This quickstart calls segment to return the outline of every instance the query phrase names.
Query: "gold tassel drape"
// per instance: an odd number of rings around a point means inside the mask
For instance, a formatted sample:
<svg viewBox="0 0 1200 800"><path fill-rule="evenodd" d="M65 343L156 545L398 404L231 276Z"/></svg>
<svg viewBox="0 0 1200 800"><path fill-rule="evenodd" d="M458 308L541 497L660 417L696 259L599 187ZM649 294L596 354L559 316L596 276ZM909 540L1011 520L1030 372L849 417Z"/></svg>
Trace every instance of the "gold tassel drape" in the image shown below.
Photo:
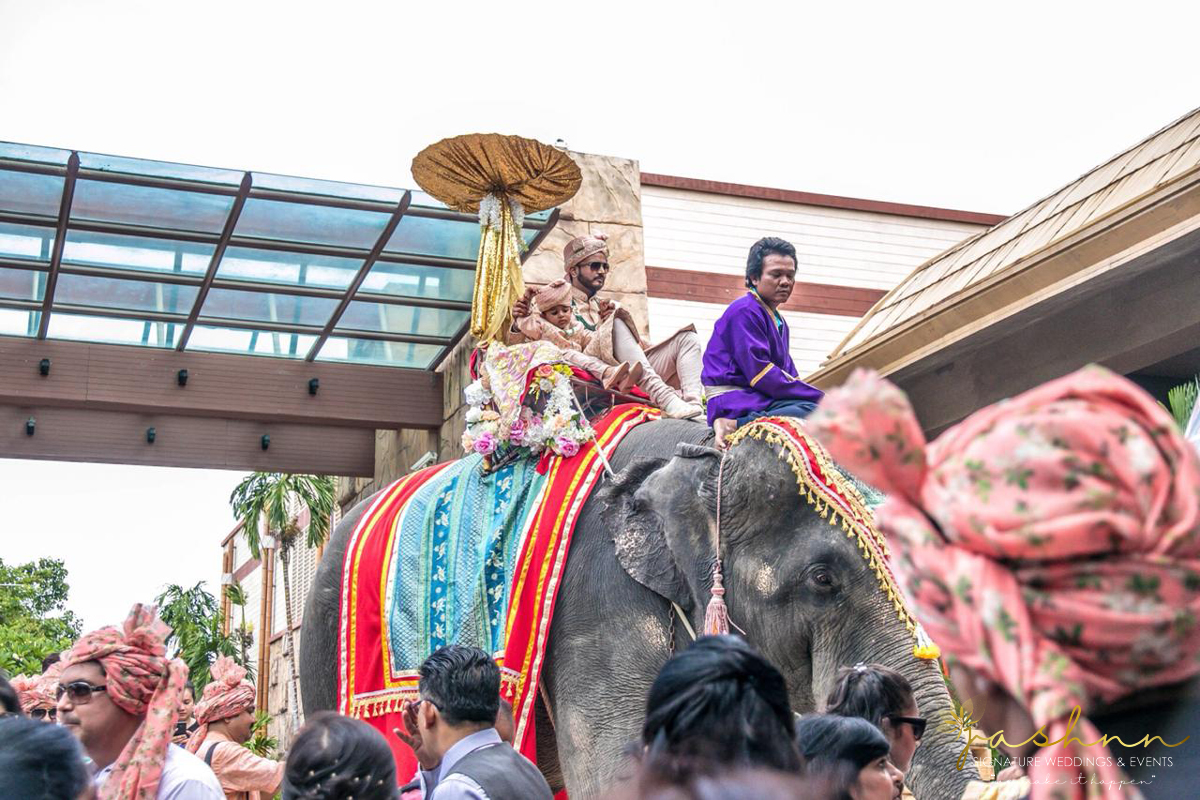
<svg viewBox="0 0 1200 800"><path fill-rule="evenodd" d="M471 332L474 337L485 342L499 339L512 322L512 308L525 291L521 266L523 243L508 197L500 197L499 224L495 224L490 220L484 220L472 299Z"/></svg>

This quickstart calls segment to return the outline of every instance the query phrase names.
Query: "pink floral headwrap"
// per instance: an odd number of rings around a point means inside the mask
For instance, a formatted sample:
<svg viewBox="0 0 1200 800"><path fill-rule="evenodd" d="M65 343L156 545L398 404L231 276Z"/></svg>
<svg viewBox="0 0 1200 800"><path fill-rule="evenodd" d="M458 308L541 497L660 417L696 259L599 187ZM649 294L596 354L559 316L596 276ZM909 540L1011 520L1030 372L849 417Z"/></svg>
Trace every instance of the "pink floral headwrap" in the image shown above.
<svg viewBox="0 0 1200 800"><path fill-rule="evenodd" d="M876 520L898 551L894 570L930 635L950 655L1007 690L1054 741L1066 732L1073 707L1112 701L1137 690L1182 681L1200 670L1200 485L1200 463L1166 411L1132 382L1094 365L977 412L928 445L905 394L872 372L858 370L845 385L828 393L808 424L839 462L889 495ZM1031 774L1037 796L1048 796L1055 779L1075 780L1076 769L1051 765L1054 756L1106 756L1099 747L1084 750L1076 744L1041 748ZM1111 785L1054 787L1061 797L1124 796ZM1094 726L1083 718L1072 734L1089 744L1100 737ZM1120 779L1116 768L1095 767L1099 781ZM1006 738L1021 742L1030 733L1012 731Z"/></svg>
<svg viewBox="0 0 1200 800"><path fill-rule="evenodd" d="M28 716L33 709L41 707L51 707L56 704L55 685L43 675L39 676L18 675L11 680L10 684L17 693L22 712Z"/></svg>
<svg viewBox="0 0 1200 800"><path fill-rule="evenodd" d="M121 709L132 715L145 717L144 721L122 751L99 793L100 800L153 800L156 795L188 672L186 665L177 659L171 660L166 657L166 639L172 630L158 618L155 607L135 604L121 629L110 626L85 635L73 645L64 658L65 667L92 661L99 662L104 670L107 696Z"/></svg>
<svg viewBox="0 0 1200 800"><path fill-rule="evenodd" d="M564 270L568 272L575 266L590 257L598 253L607 253L607 235L602 232L590 235L577 237L568 242L563 251Z"/></svg>
<svg viewBox="0 0 1200 800"><path fill-rule="evenodd" d="M204 688L201 701L195 705L194 716L199 726L189 739L187 749L195 754L208 734L209 724L235 716L255 704L256 691L254 685L245 679L247 671L226 655L218 658L210 669L211 681Z"/></svg>

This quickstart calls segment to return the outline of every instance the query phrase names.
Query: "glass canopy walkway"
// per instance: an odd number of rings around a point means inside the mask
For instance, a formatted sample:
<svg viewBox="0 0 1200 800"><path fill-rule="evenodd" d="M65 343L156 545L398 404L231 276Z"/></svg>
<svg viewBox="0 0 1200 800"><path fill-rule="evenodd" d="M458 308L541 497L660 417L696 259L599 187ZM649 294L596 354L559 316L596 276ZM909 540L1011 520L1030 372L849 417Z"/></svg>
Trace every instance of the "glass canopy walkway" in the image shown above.
<svg viewBox="0 0 1200 800"><path fill-rule="evenodd" d="M0 142L0 335L119 344L183 351L208 351L425 369L435 368L468 328L480 227L474 215L452 211L423 192L100 155ZM527 215L522 234L531 251L556 224L557 211Z"/></svg>

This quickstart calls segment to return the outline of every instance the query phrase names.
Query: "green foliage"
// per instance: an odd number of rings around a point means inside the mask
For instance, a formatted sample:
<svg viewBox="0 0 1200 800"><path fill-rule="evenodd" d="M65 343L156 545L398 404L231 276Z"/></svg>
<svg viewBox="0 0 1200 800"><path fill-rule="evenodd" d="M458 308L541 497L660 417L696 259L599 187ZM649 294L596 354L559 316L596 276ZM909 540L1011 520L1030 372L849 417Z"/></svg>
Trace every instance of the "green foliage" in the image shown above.
<svg viewBox="0 0 1200 800"><path fill-rule="evenodd" d="M259 526L264 520L268 533L278 538L281 551L290 551L298 541L302 532L299 522L300 509L307 508L310 516L305 543L310 547L317 547L325 541L329 532L329 522L334 502L334 482L333 477L255 472L245 478L233 491L230 500L236 518L244 524L243 531L252 554L258 558L262 533Z"/></svg>
<svg viewBox="0 0 1200 800"><path fill-rule="evenodd" d="M234 631L232 635L241 655L240 664L246 666L248 670L252 669L249 662L249 651L253 644L253 634L252 629L247 623L245 617L245 608L248 602L247 596L243 587L239 583L235 582L226 587L226 596L229 600L231 605L238 608L240 619L239 625Z"/></svg>
<svg viewBox="0 0 1200 800"><path fill-rule="evenodd" d="M160 616L173 630L167 643L177 656L187 664L197 697L210 679L209 667L221 655L229 656L247 669L251 669L233 636L222 635L222 615L216 598L204 589L204 583L200 582L188 589L172 584L156 598Z"/></svg>
<svg viewBox="0 0 1200 800"><path fill-rule="evenodd" d="M1185 429L1189 421L1198 396L1200 396L1200 375L1191 381L1172 388L1168 392L1168 407L1181 431Z"/></svg>
<svg viewBox="0 0 1200 800"><path fill-rule="evenodd" d="M244 744L252 752L261 757L273 759L278 759L278 739L268 735L267 728L270 718L266 712L260 710L256 715L256 720L251 730L252 734L250 740Z"/></svg>
<svg viewBox="0 0 1200 800"><path fill-rule="evenodd" d="M68 594L67 571L62 560L44 558L30 563L8 566L0 559L0 669L10 674L40 674L43 656L66 649L81 633L81 622L75 614L66 608Z"/></svg>

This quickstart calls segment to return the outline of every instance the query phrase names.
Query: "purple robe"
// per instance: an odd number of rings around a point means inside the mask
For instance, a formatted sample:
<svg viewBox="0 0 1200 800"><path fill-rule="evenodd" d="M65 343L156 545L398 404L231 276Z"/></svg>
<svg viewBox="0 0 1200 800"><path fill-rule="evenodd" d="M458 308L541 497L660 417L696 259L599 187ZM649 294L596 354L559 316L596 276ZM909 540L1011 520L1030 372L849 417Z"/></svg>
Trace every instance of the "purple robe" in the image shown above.
<svg viewBox="0 0 1200 800"><path fill-rule="evenodd" d="M774 402L782 400L804 400L818 403L824 392L796 378L796 369L789 352L789 332L785 320L781 327L770 309L751 291L728 306L716 323L713 334L704 353L702 383L707 387L730 386L739 388L707 398L707 416L710 426L715 418L737 418L756 411L763 411Z"/></svg>

